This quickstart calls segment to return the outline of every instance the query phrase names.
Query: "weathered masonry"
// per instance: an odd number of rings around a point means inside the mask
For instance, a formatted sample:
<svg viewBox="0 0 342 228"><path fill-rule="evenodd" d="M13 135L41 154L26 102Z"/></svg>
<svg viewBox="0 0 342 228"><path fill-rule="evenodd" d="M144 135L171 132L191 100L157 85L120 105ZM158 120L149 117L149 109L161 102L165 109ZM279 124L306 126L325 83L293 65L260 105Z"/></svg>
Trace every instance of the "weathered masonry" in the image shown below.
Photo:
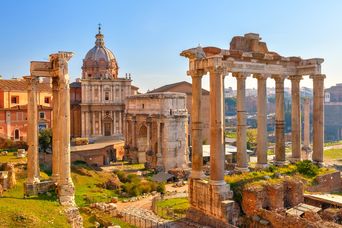
<svg viewBox="0 0 342 228"><path fill-rule="evenodd" d="M25 195L36 194L49 186L56 184L57 186L59 200L62 205L74 205L74 187L70 173L70 100L69 85L68 62L73 55L71 52L60 52L49 55L49 62L44 62L32 61L30 71L32 75L25 77L28 84L28 132L27 139L28 147L27 180L25 184ZM53 101L53 125L52 127L53 135L52 180L49 182L40 182L39 168L38 147L37 92L37 85L40 77L48 77L52 78Z"/></svg>
<svg viewBox="0 0 342 228"><path fill-rule="evenodd" d="M313 161L317 163L323 163L323 141L324 81L325 75L321 74L321 65L324 60L320 58L304 59L297 57L284 57L268 50L266 43L262 42L258 34L250 33L243 36L233 37L229 50L215 47L197 47L183 51L180 55L189 58L189 69L187 73L192 79L192 145L193 151L191 180L189 186L191 209L192 214L203 215L190 217L203 218L203 222L218 226L222 223L227 225L230 221L232 203L228 200L231 195L228 186L224 180L224 128L223 101L224 78L230 74L237 79L237 170L248 171L248 165L246 149L246 123L245 100L245 82L247 77L252 76L257 79L258 90L257 115L258 134L257 139L257 167L262 168L267 167L267 124L266 107L267 103L266 88L267 79L275 79L276 87L276 128L275 132L276 138L275 160L276 164L281 165L285 163L284 116L284 79L290 79L292 84L292 160L296 161L301 159L300 86L300 80L307 75L313 80L313 89L314 93L313 102ZM201 89L202 77L209 72L210 82L210 126L211 130L210 149L211 162L210 167L210 179L208 183L202 180L202 137L201 106Z"/></svg>

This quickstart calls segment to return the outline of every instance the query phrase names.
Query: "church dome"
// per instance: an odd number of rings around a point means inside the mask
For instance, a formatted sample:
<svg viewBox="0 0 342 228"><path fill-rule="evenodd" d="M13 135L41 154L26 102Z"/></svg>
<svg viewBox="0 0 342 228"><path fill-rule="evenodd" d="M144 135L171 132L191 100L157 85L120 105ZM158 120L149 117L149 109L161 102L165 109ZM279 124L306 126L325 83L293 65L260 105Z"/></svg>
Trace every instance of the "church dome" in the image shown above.
<svg viewBox="0 0 342 228"><path fill-rule="evenodd" d="M118 74L118 67L116 59L112 51L105 47L104 40L104 36L101 32L101 27L99 27L99 31L96 36L95 46L89 50L85 57L83 61L83 68L82 66L83 74L83 78L92 79L110 79L117 78Z"/></svg>
<svg viewBox="0 0 342 228"><path fill-rule="evenodd" d="M96 35L96 39L95 46L91 49L90 49L86 55L84 60L87 60L98 61L102 59L107 62L114 60L116 61L116 60L112 51L105 47L104 44L103 34L100 33Z"/></svg>

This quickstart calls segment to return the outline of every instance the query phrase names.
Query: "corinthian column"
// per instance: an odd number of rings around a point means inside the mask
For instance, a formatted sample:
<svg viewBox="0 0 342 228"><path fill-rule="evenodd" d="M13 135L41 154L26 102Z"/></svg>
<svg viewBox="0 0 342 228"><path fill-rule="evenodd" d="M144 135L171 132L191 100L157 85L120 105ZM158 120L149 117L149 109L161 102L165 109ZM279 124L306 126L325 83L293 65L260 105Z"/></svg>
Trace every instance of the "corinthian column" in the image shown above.
<svg viewBox="0 0 342 228"><path fill-rule="evenodd" d="M210 70L210 127L211 131L210 146L210 183L213 185L224 185L224 165L225 157L224 150L223 123L224 119L223 110L223 79L224 75L223 73L223 69L219 68L215 68Z"/></svg>
<svg viewBox="0 0 342 228"><path fill-rule="evenodd" d="M324 81L325 75L323 74L319 74L317 75L313 75L309 77L313 79L313 161L319 164L323 164L323 160L324 126Z"/></svg>
<svg viewBox="0 0 342 228"><path fill-rule="evenodd" d="M257 94L258 92L257 111L257 162L256 167L259 168L264 168L268 166L267 161L267 148L268 150L267 142L268 138L267 140L268 135L267 132L267 101L266 84L267 76L262 74L255 74L253 77L257 79L258 89Z"/></svg>
<svg viewBox="0 0 342 228"><path fill-rule="evenodd" d="M271 77L275 80L276 86L275 85L276 95L276 102L275 123L275 142L276 140L275 149L275 164L278 165L284 165L285 163L285 147L284 126L284 81L285 77L281 75L274 75Z"/></svg>
<svg viewBox="0 0 342 228"><path fill-rule="evenodd" d="M244 172L249 170L248 167L247 145L246 142L246 121L245 98L245 82L248 75L243 73L233 73L233 77L236 77L237 81L237 136L237 165L236 169Z"/></svg>
<svg viewBox="0 0 342 228"><path fill-rule="evenodd" d="M310 145L310 99L309 97L305 97L304 100L304 106L303 110L304 114L304 119L303 140L303 146L304 148L308 148Z"/></svg>
<svg viewBox="0 0 342 228"><path fill-rule="evenodd" d="M37 77L26 77L28 94L27 118L27 133L28 131L27 138L28 147L27 176L27 184L34 184L40 182L39 167L38 141L38 128L37 124L38 120L37 105L37 85L39 81Z"/></svg>
<svg viewBox="0 0 342 228"><path fill-rule="evenodd" d="M190 74L192 78L192 99L191 122L191 129L192 151L192 165L191 178L200 179L203 175L203 160L202 137L202 128L203 130L202 121L201 101L202 95L202 77L204 73L203 71L191 71Z"/></svg>
<svg viewBox="0 0 342 228"><path fill-rule="evenodd" d="M301 122L300 101L300 81L303 77L300 75L295 75L288 77L291 81L292 104L291 122L292 134L291 132L292 138L292 157L291 159L293 162L302 160L301 159Z"/></svg>
<svg viewBox="0 0 342 228"><path fill-rule="evenodd" d="M59 164L60 166L59 157L59 146L60 144L59 139L59 135L58 135L60 131L59 126L60 123L58 118L59 118L58 112L60 103L59 100L59 90L58 92L59 84L59 78L57 77L53 77L52 80L53 101L53 117L52 138L52 180L56 182L58 181L59 177ZM83 120L82 118L82 122L83 124Z"/></svg>
<svg viewBox="0 0 342 228"><path fill-rule="evenodd" d="M74 186L71 178L70 171L71 166L70 161L70 100L69 81L68 66L67 61L72 57L72 53L60 52L62 53L54 54L50 55L50 61L56 63L52 65L57 69L54 69L59 79L59 83L58 94L59 100L64 102L59 102L59 109L58 114L59 126L58 130L59 132L58 136L60 141L59 152L59 171L58 192L59 200L62 205L74 205Z"/></svg>

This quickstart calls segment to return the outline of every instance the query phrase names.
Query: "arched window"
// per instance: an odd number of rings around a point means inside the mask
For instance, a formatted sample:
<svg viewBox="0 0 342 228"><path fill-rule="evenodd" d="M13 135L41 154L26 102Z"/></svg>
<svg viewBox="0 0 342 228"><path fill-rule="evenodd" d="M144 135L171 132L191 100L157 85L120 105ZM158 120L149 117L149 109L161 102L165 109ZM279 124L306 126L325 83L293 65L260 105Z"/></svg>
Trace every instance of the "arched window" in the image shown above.
<svg viewBox="0 0 342 228"><path fill-rule="evenodd" d="M14 138L15 140L19 140L20 138L20 134L19 129L15 129L14 134Z"/></svg>

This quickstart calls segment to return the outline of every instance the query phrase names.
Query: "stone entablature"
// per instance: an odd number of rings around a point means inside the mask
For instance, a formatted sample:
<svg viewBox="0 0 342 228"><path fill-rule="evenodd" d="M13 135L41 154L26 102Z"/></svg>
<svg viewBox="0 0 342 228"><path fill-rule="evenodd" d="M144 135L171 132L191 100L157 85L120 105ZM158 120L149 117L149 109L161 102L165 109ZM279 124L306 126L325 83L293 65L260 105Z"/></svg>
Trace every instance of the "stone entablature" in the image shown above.
<svg viewBox="0 0 342 228"><path fill-rule="evenodd" d="M127 150L126 157L134 162L145 163L149 167L154 169L167 171L173 168L188 168L188 154L187 150L188 146L187 138L188 116L186 108L186 95L181 93L152 93L150 94L136 95L128 98L126 105L126 129L125 140Z"/></svg>

